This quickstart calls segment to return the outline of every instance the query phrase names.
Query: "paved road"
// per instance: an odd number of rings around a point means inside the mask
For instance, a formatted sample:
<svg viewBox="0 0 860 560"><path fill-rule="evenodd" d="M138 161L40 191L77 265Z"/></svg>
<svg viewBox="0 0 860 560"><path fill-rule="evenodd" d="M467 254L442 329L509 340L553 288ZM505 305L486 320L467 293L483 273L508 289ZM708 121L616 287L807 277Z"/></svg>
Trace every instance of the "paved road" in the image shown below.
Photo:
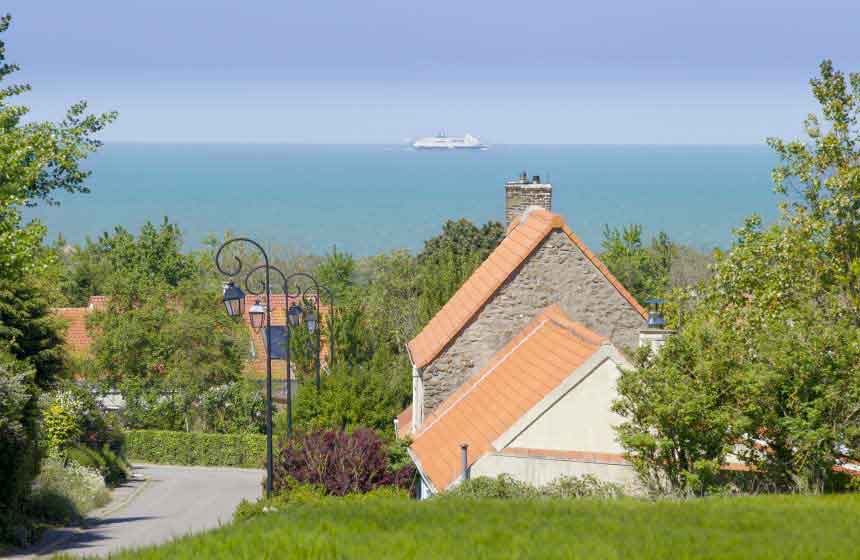
<svg viewBox="0 0 860 560"><path fill-rule="evenodd" d="M243 498L254 499L260 497L263 472L258 470L208 467L182 467L147 465L135 465L135 472L145 477L116 490L113 502L105 508L106 513L88 521L87 528L55 530L46 535L40 546L17 558L34 558L59 553L87 556L102 556L123 549L163 543L176 537L213 528L230 521L235 507Z"/></svg>

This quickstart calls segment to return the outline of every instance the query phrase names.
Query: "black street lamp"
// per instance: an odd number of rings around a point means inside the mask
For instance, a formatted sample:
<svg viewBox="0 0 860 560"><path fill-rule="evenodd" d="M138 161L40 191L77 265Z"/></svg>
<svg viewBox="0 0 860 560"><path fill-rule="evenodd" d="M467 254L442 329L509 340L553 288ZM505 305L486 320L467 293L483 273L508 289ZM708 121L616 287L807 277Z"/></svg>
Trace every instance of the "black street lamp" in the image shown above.
<svg viewBox="0 0 860 560"><path fill-rule="evenodd" d="M224 285L223 299L228 315L232 317L240 316L244 313L245 295L240 288L231 281Z"/></svg>
<svg viewBox="0 0 860 560"><path fill-rule="evenodd" d="M243 272L243 264L239 257L234 255L235 268L222 266L221 255L227 245L241 242L251 244L263 254L264 264L252 268L245 274L244 283L246 290L253 295L264 295L265 305L258 298L248 312L251 325L257 332L266 324L266 420L267 442L267 496L271 495L273 474L272 425L272 410L271 293L271 272L278 273L283 283L283 291L288 306L291 298L295 301L302 301L306 291L301 288L301 281L310 282L313 290L316 312L312 310L305 312L300 305L293 304L287 311L286 332L286 360L287 377L286 382L288 425L288 437L292 437L292 382L290 355L290 327L298 327L303 317L309 332L317 334L316 355L316 389L320 389L320 358L321 344L318 324L321 290L325 290L330 302L329 314L332 318L329 326L333 326L334 300L330 291L318 283L314 277L306 273L295 273L287 276L278 268L270 264L268 255L260 244L248 238L236 238L226 241L218 250L215 257L216 268L224 275L234 277ZM245 293L231 281L224 285L224 304L231 318L244 315ZM251 279L258 270L265 270L264 283L251 284ZM329 335L329 363L333 360L333 336ZM290 292L291 282L296 284L296 293Z"/></svg>

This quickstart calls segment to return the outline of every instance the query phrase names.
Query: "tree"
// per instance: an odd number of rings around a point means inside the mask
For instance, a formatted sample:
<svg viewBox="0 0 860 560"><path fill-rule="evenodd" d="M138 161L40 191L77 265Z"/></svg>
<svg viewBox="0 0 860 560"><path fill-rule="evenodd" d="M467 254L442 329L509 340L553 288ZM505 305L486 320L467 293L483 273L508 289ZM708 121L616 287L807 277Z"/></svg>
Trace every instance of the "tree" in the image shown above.
<svg viewBox="0 0 860 560"><path fill-rule="evenodd" d="M36 276L52 266L51 253L41 246L46 228L37 222L22 223L20 208L44 202L52 205L54 191L85 192L88 173L80 168L80 161L100 146L93 136L116 117L113 113L96 116L86 114L86 104L82 102L73 105L62 122L22 122L29 109L10 103L11 99L29 90L29 85L15 84L0 88L0 326L0 458L0 511L0 532L21 510L39 459L36 437L36 403L40 390L50 385L61 370L62 356L58 326L47 317L49 304L47 293ZM0 39L0 82L18 70L18 66L6 62L5 43ZM12 16L0 17L0 34L8 30Z"/></svg>
<svg viewBox="0 0 860 560"><path fill-rule="evenodd" d="M825 282L848 298L856 320L860 325L860 201L860 129L857 122L860 117L860 73L851 73L847 79L843 73L835 70L830 59L820 64L820 76L809 81L827 127L823 130L820 118L814 114L809 114L804 124L809 141L796 140L788 142L775 138L769 138L768 143L782 159L782 164L772 172L777 192L790 197L782 206L786 221L793 227L805 229L820 243L832 275L822 278Z"/></svg>
<svg viewBox="0 0 860 560"><path fill-rule="evenodd" d="M393 434L392 419L406 406L411 395L411 369L406 356L402 354L395 356L383 350L376 353L369 362L357 366L341 360L322 380L321 389L318 393L311 385L307 385L298 392L295 405L295 429L302 431L311 431L319 429L333 429L350 432L359 427L373 428L386 436ZM280 413L277 423L279 433L285 433L286 418Z"/></svg>
<svg viewBox="0 0 860 560"><path fill-rule="evenodd" d="M667 294L670 286L670 276L676 252L676 245L669 240L668 235L662 232L652 239L650 247L646 247L642 238L642 226L637 224L625 226L621 229L604 226L601 259L614 275L631 293L641 304L650 298L661 297Z"/></svg>
<svg viewBox="0 0 860 560"><path fill-rule="evenodd" d="M490 221L479 228L466 219L461 219L457 221L449 220L443 225L442 233L425 242L424 248L418 256L420 295L418 301L419 320L422 325L427 324L489 255L501 242L506 233L500 222Z"/></svg>
<svg viewBox="0 0 860 560"><path fill-rule="evenodd" d="M38 407L37 390L34 383L35 371L24 362L15 358L6 351L0 350L0 540L5 540L5 528L13 523L15 515L21 512L39 461L39 453L37 444L38 426Z"/></svg>
<svg viewBox="0 0 860 560"><path fill-rule="evenodd" d="M158 227L147 222L136 237L121 227L111 235L104 235L99 239L100 252L110 265L111 274L104 284L108 300L106 309L97 311L90 319L87 327L94 336L91 369L100 383L120 389L128 402L128 421L136 427L189 428L194 420L194 403L208 388L235 382L240 378L248 353L249 343L244 328L230 319L222 310L220 286L206 272L195 255L183 253L181 231L166 220Z"/></svg>
<svg viewBox="0 0 860 560"><path fill-rule="evenodd" d="M703 492L722 478L718 470L730 451L755 470L755 482L771 490L832 490L846 483L838 468L846 460L860 461L860 337L857 295L860 213L860 163L856 117L860 103L860 76L850 76L852 95L844 78L826 60L821 66L821 76L810 81L830 129L824 132L815 116L806 120L811 143L769 140L784 161L774 172L777 192L789 195L779 223L765 229L755 215L738 231L730 252L717 256L713 277L701 287L699 297L678 334L670 339L657 357L640 357L636 370L622 374L616 410L628 418L618 432L634 463L646 479L674 490Z"/></svg>

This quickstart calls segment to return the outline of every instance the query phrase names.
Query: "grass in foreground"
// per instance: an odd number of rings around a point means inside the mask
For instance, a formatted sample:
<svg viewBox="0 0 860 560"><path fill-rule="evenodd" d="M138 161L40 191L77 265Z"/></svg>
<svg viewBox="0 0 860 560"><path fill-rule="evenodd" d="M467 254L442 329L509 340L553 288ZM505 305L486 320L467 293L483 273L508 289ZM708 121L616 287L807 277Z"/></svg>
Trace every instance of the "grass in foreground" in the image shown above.
<svg viewBox="0 0 860 560"><path fill-rule="evenodd" d="M860 556L860 496L854 495L814 497L772 496L650 502L630 500L544 500L524 501L439 499L421 503L397 498L327 499L317 504L291 504L278 513L270 513L205 534L184 538L164 546L119 554L122 559L263 558L465 558L847 558Z"/></svg>

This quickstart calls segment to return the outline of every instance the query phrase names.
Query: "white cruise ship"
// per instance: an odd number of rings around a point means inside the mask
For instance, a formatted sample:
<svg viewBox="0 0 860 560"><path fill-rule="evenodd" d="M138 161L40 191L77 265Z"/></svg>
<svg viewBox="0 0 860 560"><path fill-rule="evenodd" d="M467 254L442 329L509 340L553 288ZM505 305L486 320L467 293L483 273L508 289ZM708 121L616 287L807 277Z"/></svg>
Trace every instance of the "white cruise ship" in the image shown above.
<svg viewBox="0 0 860 560"><path fill-rule="evenodd" d="M427 137L416 140L412 145L414 149L472 149L485 150L489 147L481 143L480 139L467 133L464 137L449 137L443 132L434 137Z"/></svg>

